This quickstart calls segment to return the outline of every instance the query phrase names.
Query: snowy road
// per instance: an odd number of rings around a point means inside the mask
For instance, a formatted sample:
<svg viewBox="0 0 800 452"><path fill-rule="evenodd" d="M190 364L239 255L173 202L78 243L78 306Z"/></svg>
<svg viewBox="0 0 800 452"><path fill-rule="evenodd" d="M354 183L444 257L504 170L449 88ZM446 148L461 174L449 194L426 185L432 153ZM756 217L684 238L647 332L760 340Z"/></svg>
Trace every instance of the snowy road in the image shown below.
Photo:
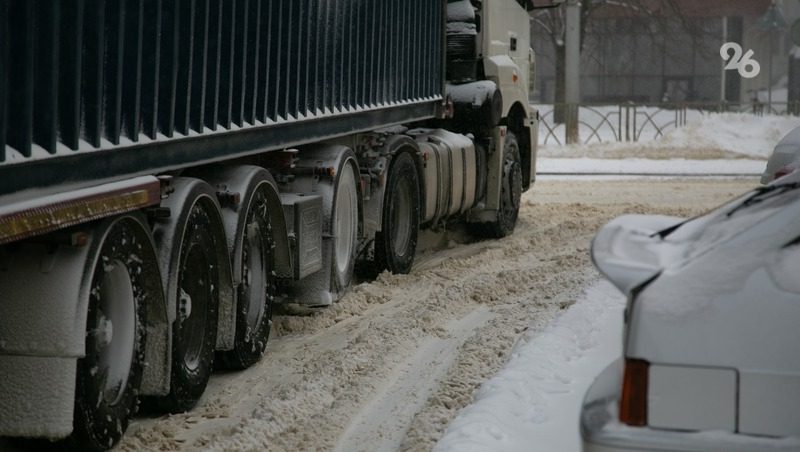
<svg viewBox="0 0 800 452"><path fill-rule="evenodd" d="M435 452L484 452L574 451L580 451L579 419L583 397L596 376L623 353L621 336L625 298L613 285L604 280L589 287L586 294L560 316L542 333L525 335L517 344L508 363L478 391L475 402L463 410L451 423L442 439L436 445Z"/></svg>
<svg viewBox="0 0 800 452"><path fill-rule="evenodd" d="M430 450L439 439L452 419L471 401L477 389L504 365L519 337L535 338L560 312L577 301L597 277L588 260L589 240L602 224L621 213L650 212L687 216L695 214L756 185L752 179L706 181L702 180L542 181L524 197L518 232L505 240L470 243L463 233L425 234L426 248L410 276L383 275L375 281L358 285L347 297L330 309L279 316L264 361L245 372L216 374L199 406L189 413L134 421L119 450Z"/></svg>

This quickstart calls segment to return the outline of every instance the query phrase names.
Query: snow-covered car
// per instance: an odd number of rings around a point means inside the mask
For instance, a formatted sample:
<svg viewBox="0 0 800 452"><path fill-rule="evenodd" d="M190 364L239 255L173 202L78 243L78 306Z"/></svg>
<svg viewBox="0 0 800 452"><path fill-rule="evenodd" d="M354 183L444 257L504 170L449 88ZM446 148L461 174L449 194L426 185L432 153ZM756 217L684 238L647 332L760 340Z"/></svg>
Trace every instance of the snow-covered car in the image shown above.
<svg viewBox="0 0 800 452"><path fill-rule="evenodd" d="M797 170L800 166L800 127L797 127L788 133L776 146L772 154L767 163L766 169L761 178L762 184L767 184Z"/></svg>
<svg viewBox="0 0 800 452"><path fill-rule="evenodd" d="M760 187L704 215L687 221L674 217L632 215L620 217L601 229L592 243L592 257L600 272L628 297L625 315L622 357L600 374L586 393L581 415L581 429L585 451L676 450L685 451L800 450L800 172L794 172L766 186Z"/></svg>

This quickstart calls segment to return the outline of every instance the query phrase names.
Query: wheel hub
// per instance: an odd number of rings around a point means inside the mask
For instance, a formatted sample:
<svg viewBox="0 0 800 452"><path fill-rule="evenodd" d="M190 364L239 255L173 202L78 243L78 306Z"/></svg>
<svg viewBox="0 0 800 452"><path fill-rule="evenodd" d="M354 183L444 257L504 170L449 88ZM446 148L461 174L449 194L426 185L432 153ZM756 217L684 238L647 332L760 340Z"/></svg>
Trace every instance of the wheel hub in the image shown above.
<svg viewBox="0 0 800 452"><path fill-rule="evenodd" d="M408 180L405 180L400 182L394 195L394 206L392 218L393 227L392 236L392 240L394 252L399 256L404 256L411 238L412 220L411 212L412 206L412 198Z"/></svg>
<svg viewBox="0 0 800 452"><path fill-rule="evenodd" d="M104 381L102 392L105 402L110 405L116 404L122 396L126 387L135 348L136 332L136 312L133 285L127 268L121 261L104 263L103 275L97 290L98 300L98 314L97 327L94 331L98 355L98 365L94 371L100 374Z"/></svg>
<svg viewBox="0 0 800 452"><path fill-rule="evenodd" d="M181 345L184 349L182 354L187 368L194 370L199 367L204 345L204 341L207 322L207 312L211 297L212 284L207 253L198 243L193 243L186 253L186 257L184 266L180 273L178 317L180 324Z"/></svg>

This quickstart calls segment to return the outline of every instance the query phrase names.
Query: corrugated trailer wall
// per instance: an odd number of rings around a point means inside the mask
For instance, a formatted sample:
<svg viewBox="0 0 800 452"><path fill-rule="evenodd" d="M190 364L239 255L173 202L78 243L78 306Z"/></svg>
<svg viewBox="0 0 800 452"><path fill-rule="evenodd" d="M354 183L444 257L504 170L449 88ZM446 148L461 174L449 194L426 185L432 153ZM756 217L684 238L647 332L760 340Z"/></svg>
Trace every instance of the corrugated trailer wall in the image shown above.
<svg viewBox="0 0 800 452"><path fill-rule="evenodd" d="M0 195L24 189L68 183L78 184L167 170L378 127L433 116L442 97L444 78L444 1L435 0L0 0Z"/></svg>

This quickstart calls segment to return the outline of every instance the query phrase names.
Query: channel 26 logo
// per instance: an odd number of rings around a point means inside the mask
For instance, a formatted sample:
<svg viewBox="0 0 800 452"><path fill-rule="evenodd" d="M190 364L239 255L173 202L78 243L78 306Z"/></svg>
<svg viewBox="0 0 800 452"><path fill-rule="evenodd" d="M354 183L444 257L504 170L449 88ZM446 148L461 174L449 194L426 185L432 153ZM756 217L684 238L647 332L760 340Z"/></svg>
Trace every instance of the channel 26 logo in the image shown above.
<svg viewBox="0 0 800 452"><path fill-rule="evenodd" d="M760 64L752 58L754 54L754 50L749 50L743 54L743 49L738 43L732 42L727 42L720 47L720 55L724 61L728 61L724 69L727 70L737 70L743 78L755 78L760 72Z"/></svg>

